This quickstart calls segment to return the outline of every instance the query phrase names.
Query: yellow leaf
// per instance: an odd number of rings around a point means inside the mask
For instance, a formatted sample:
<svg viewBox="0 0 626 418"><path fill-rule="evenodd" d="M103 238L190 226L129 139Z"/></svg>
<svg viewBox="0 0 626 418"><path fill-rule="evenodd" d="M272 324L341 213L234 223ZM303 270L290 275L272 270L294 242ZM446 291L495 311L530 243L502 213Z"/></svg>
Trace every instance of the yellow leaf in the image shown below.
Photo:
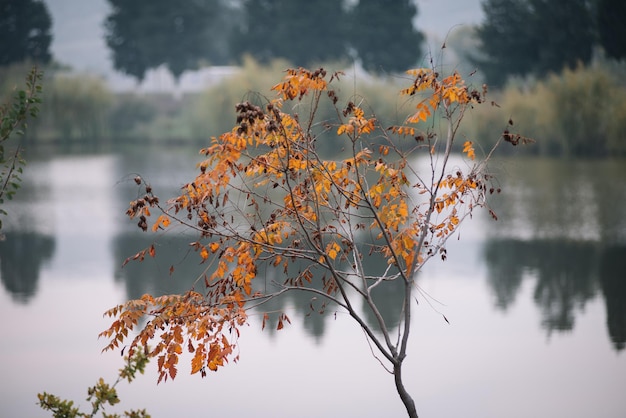
<svg viewBox="0 0 626 418"><path fill-rule="evenodd" d="M475 159L475 152L473 147L473 143L470 141L466 141L464 144L463 153L466 153L469 158L473 160Z"/></svg>
<svg viewBox="0 0 626 418"><path fill-rule="evenodd" d="M417 123L421 121L426 121L431 114L430 110L427 105L423 102L421 102L417 104L416 108L417 112L408 118L407 121L409 123Z"/></svg>
<svg viewBox="0 0 626 418"><path fill-rule="evenodd" d="M340 135L344 133L351 134L354 132L354 126L350 124L342 124L338 129L337 134Z"/></svg>
<svg viewBox="0 0 626 418"><path fill-rule="evenodd" d="M360 127L360 133L364 133L367 134L373 132L375 129L375 123L376 119L372 118L365 123Z"/></svg>
<svg viewBox="0 0 626 418"><path fill-rule="evenodd" d="M168 226L169 226L170 222L169 218L165 215L160 215L157 219L152 228L152 232L156 232L158 228L162 225L164 228Z"/></svg>
<svg viewBox="0 0 626 418"><path fill-rule="evenodd" d="M336 242L332 242L327 245L326 250L327 253L330 258L334 260L337 256L341 248L339 246Z"/></svg>

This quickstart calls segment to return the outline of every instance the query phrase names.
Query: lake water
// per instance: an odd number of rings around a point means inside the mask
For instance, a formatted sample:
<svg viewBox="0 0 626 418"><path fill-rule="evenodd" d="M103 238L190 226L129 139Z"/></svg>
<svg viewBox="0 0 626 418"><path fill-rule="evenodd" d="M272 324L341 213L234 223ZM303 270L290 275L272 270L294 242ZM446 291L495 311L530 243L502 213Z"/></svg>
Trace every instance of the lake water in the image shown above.
<svg viewBox="0 0 626 418"><path fill-rule="evenodd" d="M419 276L420 293L405 372L407 387L413 395L421 417L626 417L626 161L574 162L520 158L499 161L493 165L504 191L493 204L500 219L494 223L484 212L464 225L459 240L451 240L446 263L434 259ZM10 215L4 218L6 239L0 243L0 299L1 417L50 417L36 406L38 392L47 391L85 406L86 389L102 377L112 382L122 364L119 353L99 353L106 343L96 337L108 324L101 314L114 305L147 292L162 293L185 291L198 266L186 257L185 237L161 237L159 258L121 268L123 260L145 246L148 240L124 214L127 203L137 195L133 179L137 173L147 178L161 197L171 196L195 174L196 150L149 149L137 152L31 158L25 170L24 183L13 202L5 206ZM155 364L133 384L119 384L120 409L145 408L155 418L189 416L248 417L401 417L406 415L389 376L372 356L361 330L346 315L330 311L324 316L305 317L307 301L293 297L282 302L293 323L280 332L262 330L257 316L239 338L240 361L204 378L189 375L188 358L183 359L177 380L156 386ZM171 278L167 269L175 263L178 278ZM390 296L388 309L396 308Z"/></svg>

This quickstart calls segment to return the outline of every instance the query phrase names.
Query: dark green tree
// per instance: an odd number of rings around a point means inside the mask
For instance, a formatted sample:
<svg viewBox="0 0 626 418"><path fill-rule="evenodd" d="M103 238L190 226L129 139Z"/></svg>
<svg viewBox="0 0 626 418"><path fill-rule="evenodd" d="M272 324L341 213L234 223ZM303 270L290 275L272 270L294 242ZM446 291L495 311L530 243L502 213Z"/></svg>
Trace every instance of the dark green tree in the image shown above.
<svg viewBox="0 0 626 418"><path fill-rule="evenodd" d="M352 27L350 40L364 69L375 73L404 71L417 65L421 59L423 36L413 25L413 20L417 14L417 8L412 0L360 0L352 12Z"/></svg>
<svg viewBox="0 0 626 418"><path fill-rule="evenodd" d="M181 2L173 2L169 0L108 0L112 9L111 14L105 20L106 41L113 54L114 68L141 80L149 70L165 64L177 80L184 71L196 69L203 63L225 64L228 60L223 41L230 27L226 18L227 8L222 0L192 0Z"/></svg>
<svg viewBox="0 0 626 418"><path fill-rule="evenodd" d="M485 74L490 85L503 85L508 76L515 75L523 76L531 74L541 77L550 72L559 72L565 67L573 67L579 62L586 63L590 61L595 40L594 22L591 3L586 0L485 0L482 4L486 19L477 31L481 44L482 57L474 57L474 61Z"/></svg>
<svg viewBox="0 0 626 418"><path fill-rule="evenodd" d="M591 60L593 48L596 43L595 21L593 17L593 8L590 0L529 0L532 12L532 24L536 39L536 47L538 47L538 61L534 70L539 76L552 72L560 72L564 67L573 68L580 63L587 63Z"/></svg>
<svg viewBox="0 0 626 418"><path fill-rule="evenodd" d="M535 53L530 39L534 36L528 24L531 14L526 0L487 0L481 4L485 15L485 20L476 32L481 43L481 58L473 57L473 60L485 74L490 84L495 85L503 85L508 75L524 75L531 71Z"/></svg>
<svg viewBox="0 0 626 418"><path fill-rule="evenodd" d="M599 39L607 55L612 58L621 59L626 57L626 3L622 0L597 0L597 23Z"/></svg>
<svg viewBox="0 0 626 418"><path fill-rule="evenodd" d="M52 20L44 2L40 0L0 0L0 65L6 65L17 62L32 60L38 63L47 63L52 59L49 49L52 38L51 31Z"/></svg>
<svg viewBox="0 0 626 418"><path fill-rule="evenodd" d="M276 58L284 58L299 66L307 66L326 61L347 58L347 13L341 0L309 0L305 1L289 0L244 0L242 6L242 23L237 34L233 40L233 50L240 57L247 54L264 63Z"/></svg>

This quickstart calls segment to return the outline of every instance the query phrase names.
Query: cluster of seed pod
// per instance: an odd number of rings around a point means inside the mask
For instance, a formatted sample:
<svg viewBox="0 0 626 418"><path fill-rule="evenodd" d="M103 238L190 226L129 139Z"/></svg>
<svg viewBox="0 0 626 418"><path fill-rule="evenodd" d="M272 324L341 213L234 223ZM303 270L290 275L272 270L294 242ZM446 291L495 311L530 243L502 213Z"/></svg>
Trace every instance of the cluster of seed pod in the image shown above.
<svg viewBox="0 0 626 418"><path fill-rule="evenodd" d="M266 107L268 112L274 116L273 118L268 121L266 129L269 133L274 133L279 131L279 124L281 123L282 119L279 108L270 102Z"/></svg>
<svg viewBox="0 0 626 418"><path fill-rule="evenodd" d="M130 205L125 214L132 219L139 214L141 214L137 226L144 231L146 231L148 226L145 214L148 213L145 208L157 206L159 202L158 197L153 195L151 186L146 183L145 188L146 193L143 197L130 202ZM137 185L141 185L143 181L141 177L137 176L134 180Z"/></svg>
<svg viewBox="0 0 626 418"><path fill-rule="evenodd" d="M316 70L311 74L311 78L316 78L320 77L323 78L325 77L327 73L325 69L321 68L320 68Z"/></svg>
<svg viewBox="0 0 626 418"><path fill-rule="evenodd" d="M249 127L253 125L256 120L263 120L265 115L262 110L259 106L254 105L247 101L237 104L235 108L237 113L238 113L237 117L236 122L239 126L237 131L239 135L243 134L248 133Z"/></svg>

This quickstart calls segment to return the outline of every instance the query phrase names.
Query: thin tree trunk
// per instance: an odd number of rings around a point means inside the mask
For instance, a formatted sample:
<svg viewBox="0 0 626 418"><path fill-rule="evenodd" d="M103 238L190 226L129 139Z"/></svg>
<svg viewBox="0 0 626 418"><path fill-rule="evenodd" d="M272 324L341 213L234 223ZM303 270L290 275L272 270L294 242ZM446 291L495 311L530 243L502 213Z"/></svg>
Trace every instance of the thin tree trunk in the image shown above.
<svg viewBox="0 0 626 418"><path fill-rule="evenodd" d="M418 418L418 416L413 398L411 396L406 390L402 381L402 361L394 365L394 378L397 390L398 393L405 407L410 418Z"/></svg>

